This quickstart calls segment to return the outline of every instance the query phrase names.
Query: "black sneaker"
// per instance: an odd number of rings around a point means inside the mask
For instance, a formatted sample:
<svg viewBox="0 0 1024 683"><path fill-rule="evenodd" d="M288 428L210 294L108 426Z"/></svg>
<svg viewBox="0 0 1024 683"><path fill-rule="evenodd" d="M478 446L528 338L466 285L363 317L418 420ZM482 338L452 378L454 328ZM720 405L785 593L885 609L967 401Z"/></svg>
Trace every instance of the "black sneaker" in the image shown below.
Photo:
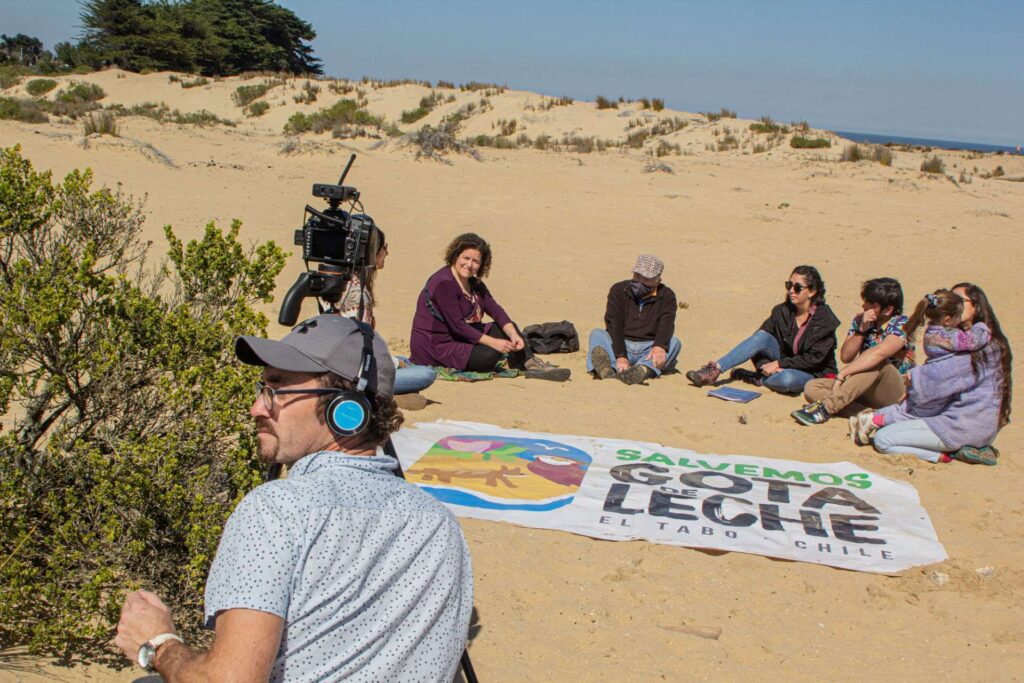
<svg viewBox="0 0 1024 683"><path fill-rule="evenodd" d="M610 357L604 348L599 346L594 348L591 354L591 363L593 367L594 376L598 379L607 379L613 377L616 373Z"/></svg>
<svg viewBox="0 0 1024 683"><path fill-rule="evenodd" d="M735 368L730 373L730 380L738 380L758 387L762 386L764 377L759 371L753 371L741 368Z"/></svg>
<svg viewBox="0 0 1024 683"><path fill-rule="evenodd" d="M800 409L792 412L791 416L803 425L809 426L824 423L831 417L825 408L822 401L817 401L806 405Z"/></svg>

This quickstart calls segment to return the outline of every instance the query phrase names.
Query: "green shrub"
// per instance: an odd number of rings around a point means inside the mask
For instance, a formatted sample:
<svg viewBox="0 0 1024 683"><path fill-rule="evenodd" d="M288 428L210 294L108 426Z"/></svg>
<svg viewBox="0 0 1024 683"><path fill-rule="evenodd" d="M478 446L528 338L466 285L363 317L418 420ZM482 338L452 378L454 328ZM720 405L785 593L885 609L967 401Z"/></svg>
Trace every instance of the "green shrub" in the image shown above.
<svg viewBox="0 0 1024 683"><path fill-rule="evenodd" d="M44 112L39 103L33 101L4 97L0 97L0 120L4 119L32 123L40 123L49 121L47 114Z"/></svg>
<svg viewBox="0 0 1024 683"><path fill-rule="evenodd" d="M114 115L109 111L100 111L98 112L89 114L84 121L83 130L85 136L93 134L108 135L115 137L119 137L118 127L116 123Z"/></svg>
<svg viewBox="0 0 1024 683"><path fill-rule="evenodd" d="M292 135L309 131L319 133L330 130L340 125L352 124L383 127L384 123L380 117L373 116L359 106L354 100L342 99L330 107L310 114L296 113L290 117L284 128L285 134Z"/></svg>
<svg viewBox="0 0 1024 683"><path fill-rule="evenodd" d="M430 109L421 106L411 110L403 111L400 118L401 122L406 124L413 123L425 117L430 113Z"/></svg>
<svg viewBox="0 0 1024 683"><path fill-rule="evenodd" d="M195 112L182 113L177 110L175 110L168 115L167 120L172 123L203 126L224 125L231 127L236 127L236 122L227 119L223 119L208 110L203 109Z"/></svg>
<svg viewBox="0 0 1024 683"><path fill-rule="evenodd" d="M245 85L237 87L232 94L232 98L236 105L240 107L244 107L256 100L264 96L270 88L265 84L259 84L255 85Z"/></svg>
<svg viewBox="0 0 1024 683"><path fill-rule="evenodd" d="M265 101L257 101L250 104L247 109L247 115L251 117L259 117L265 114L270 108L270 104Z"/></svg>
<svg viewBox="0 0 1024 683"><path fill-rule="evenodd" d="M206 77L199 77L194 79L188 80L181 80L180 83L181 88L186 89L208 85L209 81Z"/></svg>
<svg viewBox="0 0 1024 683"><path fill-rule="evenodd" d="M927 159L921 163L920 170L927 173L934 174L944 174L945 168L943 160L934 154L931 158Z"/></svg>
<svg viewBox="0 0 1024 683"><path fill-rule="evenodd" d="M57 81L50 79L32 79L26 83L26 91L31 95L37 97L45 94L54 89L57 85Z"/></svg>
<svg viewBox="0 0 1024 683"><path fill-rule="evenodd" d="M649 99L645 97L640 100L641 109L646 110L651 108L651 103Z"/></svg>
<svg viewBox="0 0 1024 683"><path fill-rule="evenodd" d="M823 138L811 138L798 135L794 135L790 141L790 146L797 149L808 148L830 148L831 144L830 140Z"/></svg>
<svg viewBox="0 0 1024 683"><path fill-rule="evenodd" d="M651 106L654 111L661 111L665 108L664 100L660 98L654 98L651 103Z"/></svg>
<svg viewBox="0 0 1024 683"><path fill-rule="evenodd" d="M440 89L454 89L455 87L454 83L449 81L439 80L438 79L436 87Z"/></svg>
<svg viewBox="0 0 1024 683"><path fill-rule="evenodd" d="M729 118L736 119L736 112L726 108L721 108L719 112L700 112L700 114L706 117L709 122L714 122L724 118Z"/></svg>
<svg viewBox="0 0 1024 683"><path fill-rule="evenodd" d="M598 95L595 100L596 105L598 110L607 109L618 109L618 103L614 101L608 99L600 95Z"/></svg>
<svg viewBox="0 0 1024 683"><path fill-rule="evenodd" d="M759 122L752 123L749 127L754 133L788 133L788 128L785 126L777 123L770 116L762 116Z"/></svg>
<svg viewBox="0 0 1024 683"><path fill-rule="evenodd" d="M146 267L148 242L140 238L144 217L140 203L108 189L92 190L92 172L73 171L56 184L48 173L36 173L17 147L0 151L0 334L0 410L7 424L0 436L0 614L0 644L25 644L33 654L124 664L110 642L125 592L142 587L158 592L175 614L178 631L191 643L209 642L201 627L203 586L225 519L240 498L260 481L261 468L252 455L256 437L247 410L256 372L234 360L233 341L238 334L265 334L266 318L254 308L269 303L285 254L271 242L247 250L238 240L240 223L223 232L210 223L201 239L185 244L166 228L170 260L165 268Z"/></svg>
<svg viewBox="0 0 1024 683"><path fill-rule="evenodd" d="M92 103L104 98L106 94L101 87L95 84L82 82L73 82L67 86L57 95L56 100L61 103L71 104Z"/></svg>

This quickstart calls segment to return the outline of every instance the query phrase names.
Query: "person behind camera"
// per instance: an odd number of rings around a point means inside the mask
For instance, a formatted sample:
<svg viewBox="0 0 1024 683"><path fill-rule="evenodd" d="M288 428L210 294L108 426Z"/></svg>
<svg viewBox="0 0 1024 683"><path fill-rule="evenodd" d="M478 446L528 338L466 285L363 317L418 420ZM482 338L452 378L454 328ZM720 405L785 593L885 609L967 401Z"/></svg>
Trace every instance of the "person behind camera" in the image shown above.
<svg viewBox="0 0 1024 683"><path fill-rule="evenodd" d="M361 280L358 274L352 274L338 302L335 306L339 314L352 318L358 318L362 308L362 321L376 329L375 306L376 297L374 289L376 274L384 268L389 251L388 245L384 231L378 228L378 247L372 268L366 269L365 281ZM394 395L401 396L417 393L431 386L436 378L433 369L427 366L411 365L400 359L394 359L396 366L396 375L394 385ZM402 407L408 410L411 406L411 402L407 401Z"/></svg>
<svg viewBox="0 0 1024 683"><path fill-rule="evenodd" d="M298 324L281 342L248 336L236 339L236 355L242 362L264 368L250 412L256 423L261 461L292 466L287 478L263 484L246 495L228 519L207 581L205 603L206 624L216 631L209 651L182 643L168 609L153 592L139 591L126 596L115 642L125 655L170 681L225 680L321 681L330 680L384 680L451 681L465 647L473 599L470 558L460 527L452 514L431 496L395 475L397 463L377 450L403 422L392 398L394 367L385 342L367 326L337 315L321 315Z"/></svg>
<svg viewBox="0 0 1024 683"><path fill-rule="evenodd" d="M510 367L525 371L527 378L566 381L570 376L571 370L557 367L534 356L515 323L490 293L483 280L489 272L492 258L490 245L476 233L464 233L452 240L445 251L445 264L428 279L417 300L410 341L412 363L475 372L492 372L498 370L499 363L507 357ZM486 314L493 322L483 322Z"/></svg>
<svg viewBox="0 0 1024 683"><path fill-rule="evenodd" d="M608 293L605 316L605 329L594 329L590 334L588 344L587 370L597 379L617 378L627 384L639 384L647 379L660 377L662 373L673 368L681 348L681 341L674 335L677 301L674 292L660 280L664 269L664 263L653 255L640 255L634 265L632 278L612 285Z"/></svg>

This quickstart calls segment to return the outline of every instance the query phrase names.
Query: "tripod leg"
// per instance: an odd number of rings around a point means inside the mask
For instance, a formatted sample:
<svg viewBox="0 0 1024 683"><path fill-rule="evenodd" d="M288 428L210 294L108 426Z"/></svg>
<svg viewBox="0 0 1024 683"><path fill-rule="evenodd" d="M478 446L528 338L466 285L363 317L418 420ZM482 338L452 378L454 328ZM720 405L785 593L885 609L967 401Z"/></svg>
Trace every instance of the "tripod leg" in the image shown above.
<svg viewBox="0 0 1024 683"><path fill-rule="evenodd" d="M469 657L468 650L464 650L461 656L460 662L462 667L465 679L467 683L479 683Z"/></svg>

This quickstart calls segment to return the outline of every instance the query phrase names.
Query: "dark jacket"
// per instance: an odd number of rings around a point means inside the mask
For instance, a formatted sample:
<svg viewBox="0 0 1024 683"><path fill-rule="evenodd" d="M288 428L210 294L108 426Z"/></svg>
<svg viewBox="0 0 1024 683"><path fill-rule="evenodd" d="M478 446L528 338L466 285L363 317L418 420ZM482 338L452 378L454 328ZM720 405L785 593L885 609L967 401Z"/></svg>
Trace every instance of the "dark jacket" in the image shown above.
<svg viewBox="0 0 1024 683"><path fill-rule="evenodd" d="M783 302L773 308L769 317L765 320L760 329L772 335L779 343L781 355L779 362L781 368L790 368L803 371L818 377L837 373L835 354L837 346L836 330L841 322L826 304L819 304L809 322L807 329L800 340L799 348L795 354L792 345L798 330L795 320L796 309L788 302ZM758 368L769 360L760 357L754 362Z"/></svg>
<svg viewBox="0 0 1024 683"><path fill-rule="evenodd" d="M611 338L613 350L617 358L627 356L625 340L636 341L653 341L655 345L667 350L673 335L677 304L674 292L662 282L653 295L645 299L642 305L637 303L630 290L631 279L614 284L609 290L605 316L605 327Z"/></svg>
<svg viewBox="0 0 1024 683"><path fill-rule="evenodd" d="M448 266L443 266L431 276L418 297L410 340L412 363L464 369L474 346L492 327L487 323L467 323L466 319L474 313L473 305L462 292L458 282ZM471 278L470 286L483 313L491 317L499 328L512 321L504 309L496 302L483 282L476 278ZM440 319L434 316L427 302L428 296Z"/></svg>

